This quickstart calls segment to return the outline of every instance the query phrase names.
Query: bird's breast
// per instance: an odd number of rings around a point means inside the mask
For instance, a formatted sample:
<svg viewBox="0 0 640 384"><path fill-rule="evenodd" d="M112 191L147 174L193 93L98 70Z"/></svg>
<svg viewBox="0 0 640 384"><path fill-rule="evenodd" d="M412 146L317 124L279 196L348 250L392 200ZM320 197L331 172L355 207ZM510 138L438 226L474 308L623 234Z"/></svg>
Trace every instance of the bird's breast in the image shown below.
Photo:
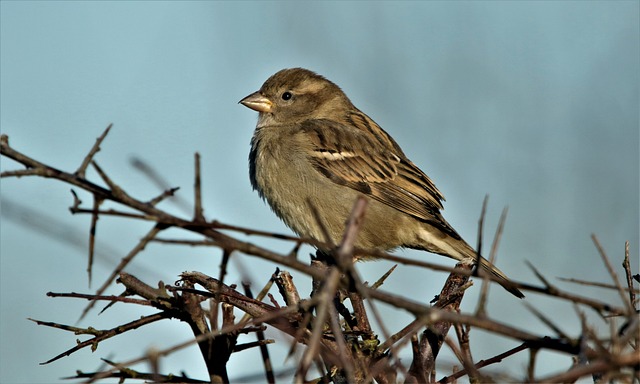
<svg viewBox="0 0 640 384"><path fill-rule="evenodd" d="M357 198L361 193L349 187L335 183L315 169L309 158L309 148L295 132L288 134L286 130L270 131L261 128L256 131L252 140L252 147L250 155L250 174L252 185L288 227L301 236L338 244L342 237L347 219ZM396 210L374 200L370 200L365 218L365 222L356 244L361 247L388 249L404 244L399 237L398 227L403 227L398 223L409 217ZM325 233L329 235L331 239L326 239Z"/></svg>
<svg viewBox="0 0 640 384"><path fill-rule="evenodd" d="M313 173L317 172L310 165L293 134L283 129L276 131L270 127L257 129L251 142L252 146L249 159L250 165L250 178L253 187L270 206L275 213L293 230L297 233L304 236L310 236L312 232L308 223L308 202L318 195L320 188L317 184L317 179Z"/></svg>

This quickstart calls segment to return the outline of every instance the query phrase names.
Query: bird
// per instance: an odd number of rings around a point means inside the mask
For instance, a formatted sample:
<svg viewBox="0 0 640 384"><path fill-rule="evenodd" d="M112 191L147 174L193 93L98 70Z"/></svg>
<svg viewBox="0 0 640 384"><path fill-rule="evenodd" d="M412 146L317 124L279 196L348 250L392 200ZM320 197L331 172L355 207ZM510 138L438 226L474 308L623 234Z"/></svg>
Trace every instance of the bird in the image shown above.
<svg viewBox="0 0 640 384"><path fill-rule="evenodd" d="M398 248L411 248L449 257L456 260L473 260L509 292L520 298L525 297L498 268L476 252L442 216L444 196L429 177L408 158L395 140L367 115L355 107L340 87L323 76L305 68L287 68L279 71L267 79L259 90L242 99L239 103L258 112L257 124L252 137L249 155L249 170L251 185L282 221L299 236L331 244L339 244L354 203L359 196L364 196L368 202L363 224L354 244L359 248L389 251Z"/></svg>

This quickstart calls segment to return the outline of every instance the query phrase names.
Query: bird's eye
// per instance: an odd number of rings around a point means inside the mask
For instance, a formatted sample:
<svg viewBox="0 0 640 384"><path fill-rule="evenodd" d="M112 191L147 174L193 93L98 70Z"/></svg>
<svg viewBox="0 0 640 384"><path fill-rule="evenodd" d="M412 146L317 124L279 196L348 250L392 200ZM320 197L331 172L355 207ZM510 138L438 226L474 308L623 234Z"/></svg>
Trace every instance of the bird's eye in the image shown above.
<svg viewBox="0 0 640 384"><path fill-rule="evenodd" d="M286 100L290 100L292 97L293 96L292 93L287 91L288 92L285 92L281 95L282 99L286 101Z"/></svg>

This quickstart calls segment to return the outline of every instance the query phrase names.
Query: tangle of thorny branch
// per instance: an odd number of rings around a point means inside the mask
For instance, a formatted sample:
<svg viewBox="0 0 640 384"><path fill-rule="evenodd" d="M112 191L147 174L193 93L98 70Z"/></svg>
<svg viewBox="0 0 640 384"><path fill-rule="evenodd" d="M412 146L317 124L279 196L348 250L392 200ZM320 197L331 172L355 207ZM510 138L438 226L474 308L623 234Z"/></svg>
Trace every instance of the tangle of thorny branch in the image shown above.
<svg viewBox="0 0 640 384"><path fill-rule="evenodd" d="M280 372L269 353L268 345L276 341L265 337L265 328L276 329L290 337L290 357L302 346L303 350L290 374L297 381L394 383L402 376L408 382L430 382L436 380L436 363L441 349L445 344L458 359L463 368L441 378L441 382L449 382L468 375L475 380L491 380L484 368L523 351L531 352L528 371L512 379L544 382L573 381L585 376L600 380L640 381L639 324L636 295L638 282L631 270L628 243L625 250L624 281L619 281L610 259L594 235L593 240L612 279L611 283L595 283L591 285L618 291L623 304L617 305L561 290L531 265L542 286L519 282L514 285L519 289L564 300L568 306L595 310L606 319L619 319L620 326L607 335L599 335L582 315L579 335L564 334L552 318L529 305L530 312L556 332L554 337L529 333L527 325L516 326L491 317L486 311L488 276L485 280L475 315L460 312L460 304L474 274L473 263L461 262L454 268L409 259L373 250L355 249L354 244L362 218L366 213L366 199L357 200L340 244L333 245L334 251L327 254L319 252L311 264L298 259L301 243L332 248L315 241L222 223L205 219L202 198L199 154L195 158L193 218L183 218L158 208L159 204L176 193L179 189L168 187L156 196L146 199L134 198L98 165L95 158L109 131L110 125L99 138L74 172L64 172L11 148L6 135L0 137L0 154L23 165L26 169L2 172L2 178L34 176L55 179L92 195L91 207L83 207L77 191L73 192L72 214L91 214L88 272L90 276L100 215L150 222L150 230L128 253L94 294L49 294L56 297L90 300L83 316L98 302L108 303L105 309L118 305L140 305L154 307L157 313L126 321L110 329L101 330L35 320L39 324L89 337L44 363L49 363L87 347L95 349L100 343L151 323L171 318L178 319L190 327L194 338L163 350L142 351L139 358L121 362L106 361L109 367L97 372L79 372L73 377L94 381L105 378L134 379L161 382L228 382L232 376L239 381L259 378L227 372L227 363L231 355L253 348L260 348L265 381L275 382ZM150 241L214 247L222 250L223 258L217 278L197 272L184 272L175 285L158 284L156 288L125 272L128 265L143 253ZM354 266L352 254L369 254L404 265L449 272L450 276L431 307L424 293L406 292L399 294L384 291L381 286L393 269L371 285L364 282ZM244 293L225 282L229 260L240 255L255 257L274 263L278 268L254 299L248 282L243 281ZM205 380L160 373L158 359L196 344L210 375ZM515 341L513 348L495 356L474 361L470 350L474 327ZM568 370L543 377L535 376L535 363L538 351L553 351L576 357L577 363ZM294 247L289 254L280 254L226 234L220 230L291 241ZM380 302L408 312L415 318L400 330L391 333L378 307ZM289 273L281 267L307 275L313 282L312 294L304 299ZM201 236L202 240L168 239L159 237L167 228L178 228ZM122 294L108 297L102 293L116 281L124 286ZM504 223L505 210L491 249L491 258L495 256ZM413 352L409 367L398 358L401 350L410 346ZM95 169L106 188L86 178L89 165ZM161 178L151 167L138 165L157 184ZM131 367L142 362L150 363L153 372L139 372ZM256 341L238 343L239 334L256 334ZM479 224L479 241L482 235L486 199ZM274 283L281 299L269 292ZM447 336L451 327L455 329L455 337ZM234 310L244 314L238 321ZM311 379L312 371L320 376Z"/></svg>

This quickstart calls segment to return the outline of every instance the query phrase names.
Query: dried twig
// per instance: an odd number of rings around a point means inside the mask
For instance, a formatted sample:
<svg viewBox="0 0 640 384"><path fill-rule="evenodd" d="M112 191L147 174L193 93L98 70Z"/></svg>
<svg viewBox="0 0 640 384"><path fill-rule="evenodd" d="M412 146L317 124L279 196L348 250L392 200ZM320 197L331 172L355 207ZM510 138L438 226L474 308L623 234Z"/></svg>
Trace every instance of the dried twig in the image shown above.
<svg viewBox="0 0 640 384"><path fill-rule="evenodd" d="M195 156L195 170L194 193L194 222L204 222L206 221L204 217L201 196L201 187L200 164L200 155L196 151Z"/></svg>
<svg viewBox="0 0 640 384"><path fill-rule="evenodd" d="M139 242L120 262L112 272L100 288L96 291L96 295L100 295L106 291L106 290L126 266L130 263L132 259L144 249L150 240L151 241L161 230L161 226L155 225ZM81 320L94 305L96 302L91 302L83 311L80 317Z"/></svg>
<svg viewBox="0 0 640 384"><path fill-rule="evenodd" d="M83 161L79 167L75 172L75 173L79 178L84 179L85 177L86 170L89 165L92 161L96 153L100 150L100 146L103 141L106 137L112 127L113 124L109 124L102 134L99 136L89 152L85 157Z"/></svg>
<svg viewBox="0 0 640 384"><path fill-rule="evenodd" d="M626 300L626 296L621 284L618 278L617 274L613 268L606 253L595 235L596 234L592 234L592 239L601 256L606 267L620 295L622 300L626 305L629 314L634 312L634 309L631 303Z"/></svg>

